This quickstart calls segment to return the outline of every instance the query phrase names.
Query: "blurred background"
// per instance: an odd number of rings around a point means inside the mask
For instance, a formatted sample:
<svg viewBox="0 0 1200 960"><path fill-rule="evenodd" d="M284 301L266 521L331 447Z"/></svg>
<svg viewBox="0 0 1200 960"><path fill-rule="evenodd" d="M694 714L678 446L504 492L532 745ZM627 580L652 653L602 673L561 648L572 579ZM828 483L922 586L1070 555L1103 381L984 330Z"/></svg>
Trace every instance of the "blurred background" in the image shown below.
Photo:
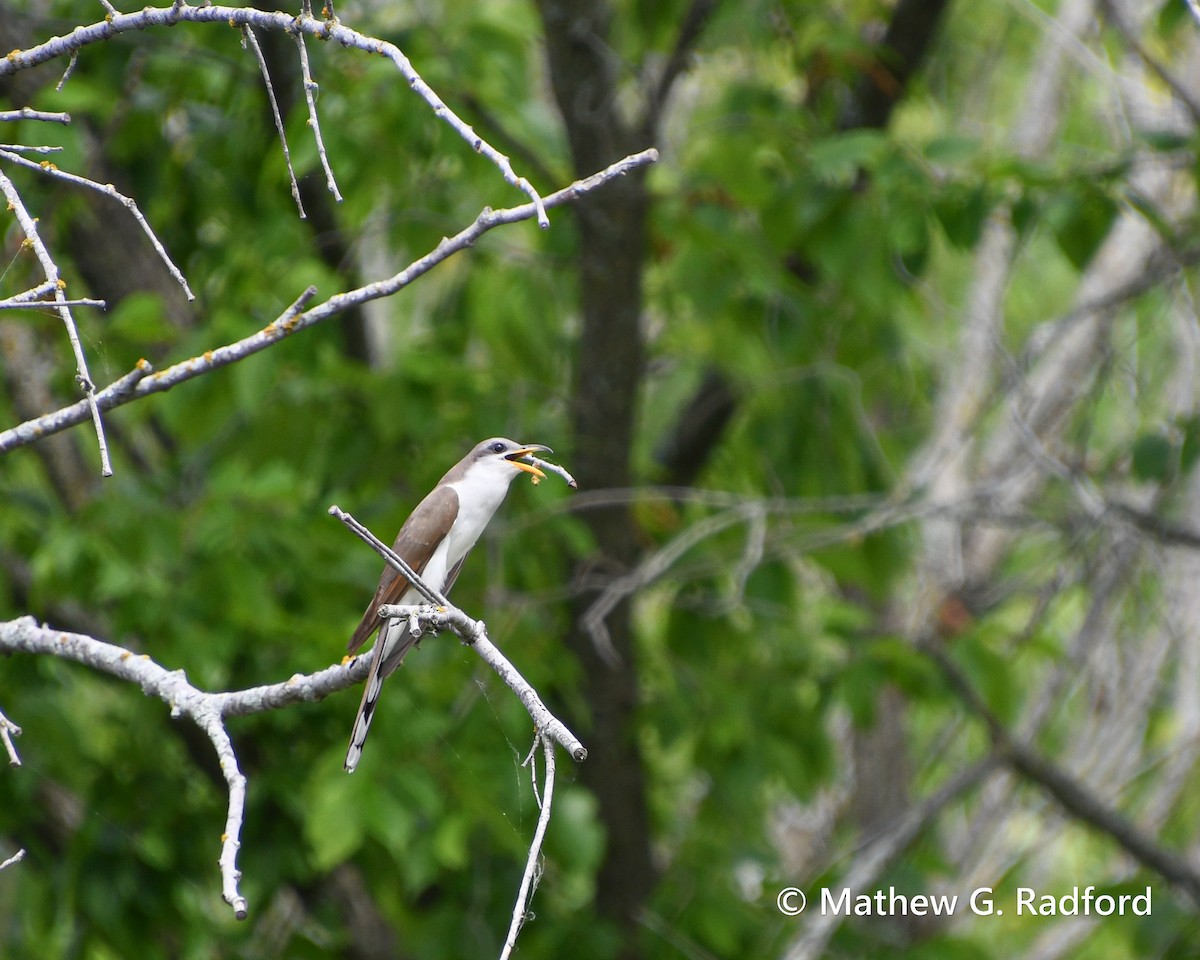
<svg viewBox="0 0 1200 960"><path fill-rule="evenodd" d="M662 160L551 216L497 230L402 293L292 337L262 354L107 415L116 477L102 482L91 428L74 428L0 458L0 616L28 615L140 651L211 691L275 682L337 662L379 576L379 560L324 512L336 502L389 541L419 497L478 439L497 434L551 445L581 485L517 483L454 592L590 750L583 765L561 758L542 876L518 947L521 957L1180 958L1199 956L1200 514L1196 201L1200 23L1183 0L896 0L535 0L443 3L341 0L335 12L351 27L397 43L432 87L545 194L648 145ZM450 958L498 954L538 813L524 758L533 732L522 706L473 654L446 636L426 642L390 682L357 775L340 771L358 692L229 722L250 793L240 861L252 915L239 925L221 899L217 866L226 795L208 740L135 688L75 664L19 655L0 662L0 709L22 728L21 767L0 771L0 855L27 847L28 859L0 873L0 956L18 958ZM105 298L110 309L77 313L94 380L108 384L145 356L161 369L268 324L311 283L326 296L392 274L491 207L525 200L420 101L384 59L309 41L322 130L343 203L326 192L306 114L295 43L262 33L309 219L298 219L257 63L228 26L176 25L87 47L61 91L62 60L0 80L0 107L70 111L72 125L4 124L0 140L64 146L52 162L133 195L198 294L189 304L119 204L6 165L76 295ZM75 400L74 367L61 323L47 311L0 314L0 428ZM785 887L965 896L989 885L1005 916L783 917L775 897ZM0 49L24 48L104 15L83 0L0 0ZM1090 884L1109 894L1153 892L1151 916L1016 916L1017 887L1059 897ZM14 217L0 217L0 298L39 282Z"/></svg>

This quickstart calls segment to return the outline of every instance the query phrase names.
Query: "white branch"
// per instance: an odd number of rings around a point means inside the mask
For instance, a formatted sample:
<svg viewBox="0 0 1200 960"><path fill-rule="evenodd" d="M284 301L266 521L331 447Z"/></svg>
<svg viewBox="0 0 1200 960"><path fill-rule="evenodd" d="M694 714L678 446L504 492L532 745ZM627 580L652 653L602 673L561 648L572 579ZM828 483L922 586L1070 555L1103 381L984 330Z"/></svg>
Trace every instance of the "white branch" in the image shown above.
<svg viewBox="0 0 1200 960"><path fill-rule="evenodd" d="M49 301L34 299L29 296L32 291L27 291L21 294L0 301L0 310L19 309L27 310L42 307L49 309L55 309L62 306L83 306L107 309L107 301L90 298L51 300Z"/></svg>
<svg viewBox="0 0 1200 960"><path fill-rule="evenodd" d="M189 684L183 670L170 671L145 655L87 636L40 626L31 616L12 621L0 622L0 651L56 656L69 659L139 685L146 695L158 698L170 707L172 717L186 717L199 726L212 742L228 786L229 802L219 862L225 899L239 920L247 916L248 906L238 887L237 856L244 813L246 780L240 770L224 721L229 717L250 714L302 702L317 700L363 681L369 664L362 658L332 666L308 677L297 675L281 683L233 692L206 693Z"/></svg>
<svg viewBox="0 0 1200 960"><path fill-rule="evenodd" d="M64 148L56 145L40 145L8 144L0 144L0 150L16 152L46 154L62 152Z"/></svg>
<svg viewBox="0 0 1200 960"><path fill-rule="evenodd" d="M53 284L53 293L58 314L66 329L76 362L76 380L85 396L86 409L92 420L96 434L103 476L111 476L112 472L103 425L95 396L95 386L90 376L75 322L62 291L66 283L60 278L57 266L41 239L36 226L37 222L28 212L14 184L4 174L0 173L0 193L4 194L10 208L14 213L26 238L26 242L41 264L47 283ZM25 164L30 162L15 154L7 155Z"/></svg>
<svg viewBox="0 0 1200 960"><path fill-rule="evenodd" d="M47 294L53 293L57 286L55 282L47 280L37 286L6 298L0 301L0 309L9 309L28 306L38 301Z"/></svg>
<svg viewBox="0 0 1200 960"><path fill-rule="evenodd" d="M20 736L22 732L21 727L9 720L4 714L0 712L0 740L2 740L9 758L10 766L21 766L21 762L11 739L15 736Z"/></svg>
<svg viewBox="0 0 1200 960"><path fill-rule="evenodd" d="M471 225L449 238L445 238L431 251L393 276L334 296L314 308L301 312L301 308L316 295L316 287L310 287L272 323L243 339L190 358L151 376L145 375L152 370L148 362L140 361L139 370L146 370L134 384L127 383L131 374L96 395L96 402L102 411L166 389L264 350L288 336L370 301L393 295L455 253L471 247L483 235L494 228L535 217L538 209L532 203L500 210L484 209ZM87 420L88 406L77 403L0 432L0 454ZM614 179L658 160L658 151L651 149L623 158L602 171L578 181L544 199L545 208L568 204Z"/></svg>
<svg viewBox="0 0 1200 960"><path fill-rule="evenodd" d="M104 20L74 29L66 37L55 37L25 50L15 50L0 59L0 76L6 76L73 53L86 46L106 41L119 34L175 25L180 22L207 23L285 32L297 37L308 35L324 41L333 40L344 46L384 56L393 63L411 89L427 103L437 117L445 122L477 152L493 163L508 183L526 194L534 207L539 226L550 226L543 200L527 179L516 174L507 157L486 142L445 103L422 78L402 51L393 44L355 31L332 19L321 21L304 12L298 18L285 13L223 6L189 6L178 3L166 8L147 8L131 13L110 12ZM311 77L305 77L306 95L310 95Z"/></svg>
<svg viewBox="0 0 1200 960"><path fill-rule="evenodd" d="M84 177L61 170L49 161L35 162L8 150L0 149L0 158L38 173L76 185L110 197L125 207L133 217L176 282L180 284L188 300L195 300L195 296L181 271L171 258L133 199L118 192L112 184L102 184Z"/></svg>
<svg viewBox="0 0 1200 960"><path fill-rule="evenodd" d="M249 26L243 26L244 44L251 50L255 57L262 75L277 132L280 139L283 154L288 170L292 195L298 209L300 219L306 219L306 213L304 209L290 153L283 121L266 61L254 32Z"/></svg>
<svg viewBox="0 0 1200 960"><path fill-rule="evenodd" d="M296 32L294 36L298 49L302 72L304 93L309 117L308 123L313 132L319 158L326 177L327 187L337 202L342 202L342 197L338 189L334 175L329 163L320 127L316 106L315 93L318 89L318 85L312 77L303 32Z"/></svg>
<svg viewBox="0 0 1200 960"><path fill-rule="evenodd" d="M55 86L55 92L61 92L66 83L73 73L78 62L78 51L72 51L68 64L59 80Z"/></svg>
<svg viewBox="0 0 1200 960"><path fill-rule="evenodd" d="M27 119L66 124L71 123L71 116L65 112L51 112L34 110L26 107L17 110L0 111L0 122L9 122ZM5 72L0 68L0 73Z"/></svg>
<svg viewBox="0 0 1200 960"><path fill-rule="evenodd" d="M507 960L515 947L517 937L528 916L528 907L541 875L540 856L546 830L549 824L555 779L555 755L552 742L540 729L535 735L534 744L525 762L530 765L535 795L537 790L536 763L536 752L539 741L543 748L546 769L544 785L539 801L540 812L524 870L508 933L499 960Z"/></svg>
<svg viewBox="0 0 1200 960"><path fill-rule="evenodd" d="M240 770L232 743L222 717L211 695L200 694L204 702L189 717L204 731L213 745L219 759L219 765L228 787L228 803L225 829L222 835L222 850L218 862L222 878L223 898L233 908L236 919L245 919L248 914L248 904L238 887L242 872L237 867L237 855L241 845L240 837L244 816L247 780Z"/></svg>

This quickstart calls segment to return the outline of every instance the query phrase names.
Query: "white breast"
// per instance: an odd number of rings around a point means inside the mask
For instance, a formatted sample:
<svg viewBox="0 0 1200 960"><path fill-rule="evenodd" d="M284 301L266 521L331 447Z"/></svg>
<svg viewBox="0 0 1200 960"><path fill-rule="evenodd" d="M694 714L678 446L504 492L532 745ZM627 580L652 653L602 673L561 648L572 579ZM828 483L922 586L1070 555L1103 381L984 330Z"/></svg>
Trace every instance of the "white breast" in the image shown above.
<svg viewBox="0 0 1200 960"><path fill-rule="evenodd" d="M475 544L507 494L510 483L518 473L510 464L500 459L481 461L472 466L462 479L451 484L459 498L459 513L450 535L446 560L448 570L460 561Z"/></svg>
<svg viewBox="0 0 1200 960"><path fill-rule="evenodd" d="M448 574L466 555L475 544L505 497L511 482L520 473L506 462L498 458L473 465L462 479L451 484L459 499L459 510L450 535L438 544L422 572L422 580L440 592L445 591ZM389 621L384 630L384 643L393 643L399 635L401 620ZM425 600L414 587L410 587L398 602L402 604L420 604Z"/></svg>
<svg viewBox="0 0 1200 960"><path fill-rule="evenodd" d="M457 494L459 501L458 514L449 534L435 549L421 575L425 582L440 592L444 592L449 572L462 560L475 544L505 497L511 481L520 473L500 457L473 464L462 479L450 484ZM415 588L409 588L400 603L419 603L423 600Z"/></svg>

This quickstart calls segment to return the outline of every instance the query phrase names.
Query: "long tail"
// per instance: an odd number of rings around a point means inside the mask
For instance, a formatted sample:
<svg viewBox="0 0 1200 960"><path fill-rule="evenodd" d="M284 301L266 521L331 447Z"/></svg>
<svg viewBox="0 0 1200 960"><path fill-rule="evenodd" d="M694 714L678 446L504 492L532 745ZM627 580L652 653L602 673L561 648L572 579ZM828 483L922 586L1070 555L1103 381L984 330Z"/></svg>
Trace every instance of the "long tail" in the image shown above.
<svg viewBox="0 0 1200 960"><path fill-rule="evenodd" d="M353 773L360 759L384 680L379 669L383 659L382 651L385 644L382 635L373 648L371 665L354 724L347 754L344 763L344 768L347 773Z"/></svg>
<svg viewBox="0 0 1200 960"><path fill-rule="evenodd" d="M396 619L385 624L372 650L372 660L353 728L344 765L346 773L353 773L360 760L384 681L397 667L410 647L414 645L417 639L409 633L407 620Z"/></svg>

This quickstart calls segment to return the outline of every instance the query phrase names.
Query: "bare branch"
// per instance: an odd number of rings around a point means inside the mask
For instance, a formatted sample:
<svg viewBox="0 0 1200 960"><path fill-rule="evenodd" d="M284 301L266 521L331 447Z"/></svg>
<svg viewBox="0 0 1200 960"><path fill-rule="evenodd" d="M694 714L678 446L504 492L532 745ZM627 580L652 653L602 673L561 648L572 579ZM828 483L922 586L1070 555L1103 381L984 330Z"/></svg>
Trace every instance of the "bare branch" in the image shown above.
<svg viewBox="0 0 1200 960"><path fill-rule="evenodd" d="M103 425L95 396L95 386L91 379L74 319L62 293L65 282L60 279L57 266L42 242L36 226L37 221L27 211L15 186L4 174L0 173L0 193L4 194L25 235L27 244L35 253L48 283L52 284L57 311L66 329L75 358L77 371L76 380L85 395L85 404L95 429L101 462L101 472L103 476L111 476L112 472ZM16 155L9 155L24 163L30 162Z"/></svg>
<svg viewBox="0 0 1200 960"><path fill-rule="evenodd" d="M52 293L58 285L54 282L47 280L35 287L4 299L0 301L0 309L8 309L26 306L39 300L46 295Z"/></svg>
<svg viewBox="0 0 1200 960"><path fill-rule="evenodd" d="M220 768L227 784L228 802L225 830L222 835L222 850L218 862L222 878L223 898L232 908L237 919L242 920L248 916L248 904L238 887L242 872L237 867L237 855L241 845L240 836L244 817L247 780L240 770L231 740L220 713L210 695L201 695L204 703L189 715L209 738L218 756Z"/></svg>
<svg viewBox="0 0 1200 960"><path fill-rule="evenodd" d="M3 742L9 758L10 766L21 766L21 762L11 738L21 735L22 730L19 726L8 719L4 714L0 712L0 738Z"/></svg>
<svg viewBox="0 0 1200 960"><path fill-rule="evenodd" d="M745 522L750 530L750 542L746 556L754 556L755 527L769 514L810 512L813 506L800 500L774 499L762 500L696 491L695 500L726 504L722 512L693 523L658 549L647 554L634 569L611 580L582 615L581 622L590 635L598 653L612 666L619 664L618 655L610 639L605 620L621 601L656 581L669 570L693 547L731 527ZM846 499L861 505L875 504L875 508L857 520L831 529L823 529L805 538L801 548L809 551L859 538L924 516L937 515L955 516L969 503L937 503L927 498L917 498L906 501L859 497ZM828 502L832 510L839 509L832 502L843 498L818 498L817 502ZM743 565L739 574L748 574ZM585 506L596 505L594 499ZM977 519L978 510L970 514Z"/></svg>
<svg viewBox="0 0 1200 960"><path fill-rule="evenodd" d="M582 625L590 635L597 651L610 666L617 667L621 658L609 636L605 620L622 600L659 578L685 553L697 544L727 528L745 521L749 513L749 508L733 508L724 512L694 523L664 546L647 556L634 570L613 580L597 597L582 616Z"/></svg>
<svg viewBox="0 0 1200 960"><path fill-rule="evenodd" d="M245 919L249 908L238 888L237 856L244 813L246 780L239 768L233 746L223 722L228 718L277 709L296 703L316 701L361 682L366 675L368 664L364 657L333 665L310 676L296 675L281 683L229 692L204 692L191 685L182 671L169 671L149 657L89 636L40 626L31 616L0 623L0 651L49 655L71 660L139 685L145 694L160 699L170 707L172 718L186 717L203 730L212 743L228 787L229 799L220 860L224 898L239 919Z"/></svg>
<svg viewBox="0 0 1200 960"><path fill-rule="evenodd" d="M186 717L202 729L213 745L228 787L228 807L219 861L224 897L239 920L248 916L248 904L240 892L237 859L244 816L247 780L241 771L224 721L230 717L276 709L298 702L318 700L363 680L369 665L368 657L358 657L308 676L295 675L285 682L230 692L206 693L189 683L183 671L169 671L148 657L88 636L40 626L32 617L0 623L0 652L18 651L66 658L139 685L146 695L156 697L170 706L172 717ZM534 721L538 737L544 744L548 761L541 813L530 854L530 864L536 864L549 816L554 774L553 740L562 744L577 762L586 759L587 751L575 736L553 716L529 684L489 640L484 624L445 602L444 596L429 590L409 568L407 574L431 596L441 601L438 606L380 607L381 616L405 615L432 629L451 629L477 652L517 694ZM407 565L348 515L334 507L330 510L402 572ZM530 895L534 869L527 865L508 942L513 941ZM8 736L21 731L0 713L0 733L14 762L18 762Z"/></svg>
<svg viewBox="0 0 1200 960"><path fill-rule="evenodd" d="M327 188L339 204L343 199L338 189L334 175L329 163L320 127L316 106L315 93L319 88L312 76L303 32L296 32L294 36L298 49L302 72L304 94L309 116L308 124L312 128L319 158L326 177Z"/></svg>
<svg viewBox="0 0 1200 960"><path fill-rule="evenodd" d="M24 423L0 433L0 453L29 443L86 420L88 409L86 403L81 402ZM133 370L96 394L96 404L103 411L119 405L131 399L139 382L153 372L153 366L142 358Z"/></svg>
<svg viewBox="0 0 1200 960"><path fill-rule="evenodd" d="M132 13L111 12L103 21L77 28L64 37L55 37L25 50L17 50L0 59L0 76L5 76L72 53L92 44L106 41L119 34L175 25L180 22L207 23L278 31L297 36L309 35L323 41L334 40L341 45L384 56L394 64L412 90L428 104L438 118L444 121L477 152L493 163L508 183L526 194L532 203L540 228L549 227L544 201L528 180L516 174L507 158L484 140L443 101L422 78L402 51L393 44L355 31L332 19L323 21L306 14L295 17L279 11L274 12L224 6L191 6L175 4L165 8L148 7ZM311 95L309 76L305 77L306 95Z"/></svg>
<svg viewBox="0 0 1200 960"><path fill-rule="evenodd" d="M195 296L182 273L173 261L133 199L118 192L112 184L101 184L87 178L61 170L53 164L48 162L36 163L9 151L0 150L0 157L15 164L53 178L65 181L110 197L124 206L137 222L149 240L157 254L173 277L180 285L189 301L195 300Z"/></svg>
<svg viewBox="0 0 1200 960"><path fill-rule="evenodd" d="M78 61L78 51L73 51L70 57L68 64L59 80L55 86L55 91L60 93L66 83L73 73Z"/></svg>
<svg viewBox="0 0 1200 960"><path fill-rule="evenodd" d="M66 299L51 301L45 301L29 298L30 290L26 292L0 301L0 310L15 309L35 309L41 307L52 309L62 306L83 306L107 309L107 301L89 298L73 299Z"/></svg>
<svg viewBox="0 0 1200 960"><path fill-rule="evenodd" d="M181 362L153 376L147 376L130 389L109 393L117 384L97 396L97 404L105 410L148 395L164 391L193 378L245 358L273 345L286 337L369 301L393 295L455 253L470 247L487 232L499 226L534 218L538 209L532 203L496 211L486 207L471 225L450 238L445 238L431 251L392 277L338 294L311 310L300 312L300 308L317 293L315 288L310 288L272 323L250 336ZM88 406L78 403L0 432L0 454L87 420ZM544 206L548 208L569 203L597 189L613 179L657 160L658 151L651 149L630 156L545 198Z"/></svg>
<svg viewBox="0 0 1200 960"><path fill-rule="evenodd" d="M62 152L64 147L55 145L44 145L0 144L0 150L21 153L29 153L46 154Z"/></svg>
<svg viewBox="0 0 1200 960"><path fill-rule="evenodd" d="M540 729L535 735L533 747L525 762L530 765L535 793L537 789L536 764L536 751L538 744L542 744L546 770L542 795L538 798L540 813L521 882L508 933L499 960L507 960L515 947L517 937L528 915L528 906L531 901L541 874L540 863L540 853L550 818L555 776L555 755L552 742Z"/></svg>
<svg viewBox="0 0 1200 960"><path fill-rule="evenodd" d="M186 716L198 725L209 737L216 751L229 786L229 807L220 860L225 898L239 919L245 919L248 909L245 899L238 893L236 858L244 808L245 780L238 769L232 747L217 708L220 701L192 686L182 671L169 671L148 657L85 635L65 632L39 626L32 617L25 617L0 624L0 649L63 657L138 684L147 695L156 697L170 706L173 717Z"/></svg>
<svg viewBox="0 0 1200 960"><path fill-rule="evenodd" d="M25 858L26 854L26 850L22 848L15 854L0 863L0 871L1 871L19 862Z"/></svg>
<svg viewBox="0 0 1200 960"><path fill-rule="evenodd" d="M352 516L335 505L331 505L327 512L338 519L376 551L391 566L406 577L430 605L445 609L451 606L445 595L427 584L405 560L380 541L363 525ZM402 614L391 614L396 617Z"/></svg>
<svg viewBox="0 0 1200 960"><path fill-rule="evenodd" d="M8 122L26 119L67 124L71 123L71 116L65 112L51 112L35 110L28 107L25 107L17 110L0 111L0 122Z"/></svg>
<svg viewBox="0 0 1200 960"><path fill-rule="evenodd" d="M267 64L260 45L252 29L248 26L243 26L244 43L254 54L263 78L273 118L280 141L289 176L292 195L299 212L300 219L307 219L303 205L294 169L292 163L284 125Z"/></svg>

